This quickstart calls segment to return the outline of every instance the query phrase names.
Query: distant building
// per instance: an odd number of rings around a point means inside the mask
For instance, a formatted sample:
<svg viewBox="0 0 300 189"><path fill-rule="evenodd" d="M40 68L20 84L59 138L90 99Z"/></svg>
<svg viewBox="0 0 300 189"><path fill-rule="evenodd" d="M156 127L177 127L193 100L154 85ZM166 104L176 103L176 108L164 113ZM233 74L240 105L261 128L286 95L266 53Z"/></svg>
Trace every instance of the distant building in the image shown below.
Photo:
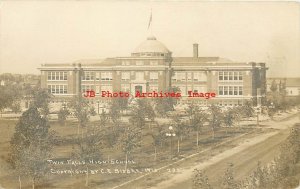
<svg viewBox="0 0 300 189"><path fill-rule="evenodd" d="M198 44L193 45L193 57L173 57L171 51L163 44L157 40L154 36L150 36L143 42L127 57L121 57L109 58L102 60L82 60L67 64L44 64L39 68L41 72L41 86L48 89L56 98L53 102L60 103L76 95L81 95L88 90L94 90L96 94L96 98L90 98L92 104L106 103L110 98L101 97L101 91L120 92L118 91L129 92L133 94L137 91L147 92L158 91L164 91L171 87L178 87L182 95L182 101L186 101L193 100L193 102L203 105L210 103L215 103L227 106L241 105L246 101L253 101L254 105L260 103L266 92L266 70L265 63L255 63L235 62L219 57L198 57ZM188 91L199 92L212 92L216 93L216 97L208 100L201 98L191 98L187 97Z"/></svg>
<svg viewBox="0 0 300 189"><path fill-rule="evenodd" d="M279 78L268 78L267 81L267 91L269 92L271 91L271 87L274 82L275 82L277 91L282 88L284 88L286 92L287 97L291 97L292 98L296 97L300 95L300 78L283 78L277 77Z"/></svg>

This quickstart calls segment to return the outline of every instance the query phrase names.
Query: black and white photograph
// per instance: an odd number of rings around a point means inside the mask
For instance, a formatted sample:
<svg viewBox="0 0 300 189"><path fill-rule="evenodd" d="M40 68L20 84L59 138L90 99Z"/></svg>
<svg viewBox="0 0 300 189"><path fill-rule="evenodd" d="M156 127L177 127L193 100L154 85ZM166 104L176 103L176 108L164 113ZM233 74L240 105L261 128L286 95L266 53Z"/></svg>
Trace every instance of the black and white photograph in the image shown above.
<svg viewBox="0 0 300 189"><path fill-rule="evenodd" d="M0 189L300 189L300 1L235 1L159 0L155 1L87 0L0 0Z"/></svg>

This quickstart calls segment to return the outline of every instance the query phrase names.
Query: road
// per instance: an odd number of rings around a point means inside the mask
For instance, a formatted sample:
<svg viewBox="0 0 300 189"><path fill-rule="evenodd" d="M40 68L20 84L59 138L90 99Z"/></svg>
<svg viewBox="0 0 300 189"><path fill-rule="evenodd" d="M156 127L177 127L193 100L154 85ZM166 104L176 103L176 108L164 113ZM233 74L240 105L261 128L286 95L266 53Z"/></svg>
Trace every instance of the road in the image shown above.
<svg viewBox="0 0 300 189"><path fill-rule="evenodd" d="M193 175L193 170L196 168L205 170L211 184L214 188L218 188L219 182L223 175L229 163L233 163L234 167L235 179L241 179L249 175L256 169L257 163L259 161L264 164L271 162L279 153L280 144L286 139L290 132L288 128L300 119L296 117L289 120L282 122L271 122L268 127L276 129L276 131L258 136L246 141L238 146L230 150L228 150L206 161L184 170L180 174L176 174L173 178L161 182L156 185L152 189L156 188L163 189L173 189L192 188L191 179Z"/></svg>
<svg viewBox="0 0 300 189"><path fill-rule="evenodd" d="M216 152L209 151L199 154L197 158L186 159L184 162L178 163L179 164L172 167L179 168L180 172L170 173L166 171L155 175L150 175L116 188L129 189L139 189L143 188L158 189L173 189L192 188L192 182L193 172L195 168L205 170L211 184L216 188L218 188L218 184L224 173L229 163L234 163L234 169L235 179L241 179L251 174L256 168L258 160L263 164L271 162L279 153L280 144L286 139L290 132L289 128L299 121L298 116L294 116L289 119L285 119L284 121L270 121L264 124L263 128L269 128L269 132L264 133L254 136L242 138L236 145L231 148L215 153Z"/></svg>

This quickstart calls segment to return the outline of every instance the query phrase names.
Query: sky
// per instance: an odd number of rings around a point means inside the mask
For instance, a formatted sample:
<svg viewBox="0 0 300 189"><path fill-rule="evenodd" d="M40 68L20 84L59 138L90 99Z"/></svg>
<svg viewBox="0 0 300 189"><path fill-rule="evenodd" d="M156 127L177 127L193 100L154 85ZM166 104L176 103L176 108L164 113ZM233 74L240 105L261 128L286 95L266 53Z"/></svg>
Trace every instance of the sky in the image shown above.
<svg viewBox="0 0 300 189"><path fill-rule="evenodd" d="M266 62L269 68L268 77L300 77L300 3L294 2L245 2L197 1L99 1L92 0L67 1L54 1L50 0L42 1L16 1L1 0L0 5L0 73L39 73L38 68L43 63L71 63L80 59L100 59L110 57L129 56L134 49L152 33L160 41L165 44L175 57L183 56L185 57L192 56L192 43L199 43L199 56L217 56L240 62ZM152 29L147 29L150 15L152 8Z"/></svg>

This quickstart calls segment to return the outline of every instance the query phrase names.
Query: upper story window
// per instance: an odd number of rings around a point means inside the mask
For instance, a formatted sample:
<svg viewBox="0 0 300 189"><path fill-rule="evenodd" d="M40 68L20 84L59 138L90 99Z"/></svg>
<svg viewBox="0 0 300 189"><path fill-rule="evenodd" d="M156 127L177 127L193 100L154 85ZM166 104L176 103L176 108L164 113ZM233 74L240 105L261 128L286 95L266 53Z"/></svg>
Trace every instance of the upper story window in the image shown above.
<svg viewBox="0 0 300 189"><path fill-rule="evenodd" d="M93 72L89 72L85 71L83 75L83 80L94 80L94 77L95 73Z"/></svg>
<svg viewBox="0 0 300 189"><path fill-rule="evenodd" d="M145 65L144 64L144 62L142 61L136 61L136 65L139 66Z"/></svg>
<svg viewBox="0 0 300 189"><path fill-rule="evenodd" d="M130 72L122 72L121 79L125 81L130 80Z"/></svg>
<svg viewBox="0 0 300 189"><path fill-rule="evenodd" d="M243 80L243 74L242 72L234 71L220 71L219 73L219 77L218 77L220 81L239 81Z"/></svg>
<svg viewBox="0 0 300 189"><path fill-rule="evenodd" d="M99 82L100 78L100 74L101 76L100 72L96 72L95 75L96 80L98 80Z"/></svg>
<svg viewBox="0 0 300 189"><path fill-rule="evenodd" d="M171 78L175 81L186 81L186 73L184 72L175 72L173 78Z"/></svg>
<svg viewBox="0 0 300 189"><path fill-rule="evenodd" d="M192 73L191 72L187 72L187 81L192 81Z"/></svg>
<svg viewBox="0 0 300 189"><path fill-rule="evenodd" d="M47 72L47 80L67 80L67 72L58 71L60 72L58 72L51 71Z"/></svg>
<svg viewBox="0 0 300 189"><path fill-rule="evenodd" d="M101 79L102 81L106 81L113 80L112 76L112 72L102 72L101 75Z"/></svg>
<svg viewBox="0 0 300 189"><path fill-rule="evenodd" d="M150 80L153 81L157 81L158 79L158 72L150 72Z"/></svg>
<svg viewBox="0 0 300 189"><path fill-rule="evenodd" d="M153 66L154 66L158 65L158 61L150 61L150 65Z"/></svg>
<svg viewBox="0 0 300 189"><path fill-rule="evenodd" d="M205 72L195 72L194 71L193 76L194 81L206 81L207 80L207 76Z"/></svg>
<svg viewBox="0 0 300 189"><path fill-rule="evenodd" d="M135 77L136 75L135 79L138 80L144 80L144 72L136 72L136 73Z"/></svg>
<svg viewBox="0 0 300 189"><path fill-rule="evenodd" d="M127 66L130 65L130 61L126 60L123 60L122 63L123 66Z"/></svg>

